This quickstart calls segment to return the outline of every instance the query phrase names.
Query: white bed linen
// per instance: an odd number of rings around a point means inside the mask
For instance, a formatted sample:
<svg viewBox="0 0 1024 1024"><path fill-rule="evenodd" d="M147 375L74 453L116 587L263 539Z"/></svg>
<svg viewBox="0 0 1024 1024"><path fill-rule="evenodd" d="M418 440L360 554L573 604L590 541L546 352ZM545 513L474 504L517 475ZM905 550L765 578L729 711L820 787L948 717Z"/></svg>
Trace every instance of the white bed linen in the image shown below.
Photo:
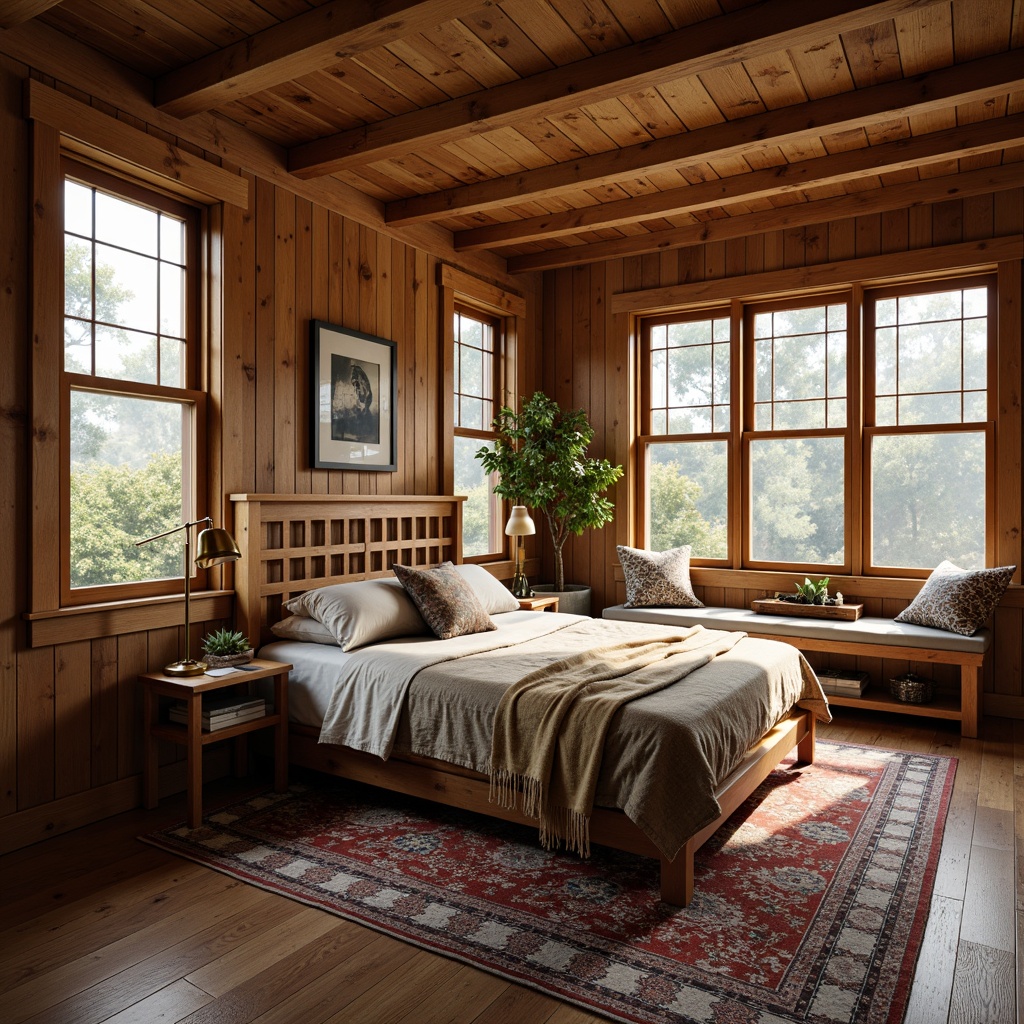
<svg viewBox="0 0 1024 1024"><path fill-rule="evenodd" d="M337 647L289 641L277 641L260 649L258 657L293 664L289 682L289 719L294 722L321 729L320 742L339 744L387 758L391 755L408 686L414 676L425 667L463 655L497 649L561 629L586 617L545 612L517 611L492 615L497 630L442 641L413 637L397 639L346 652ZM376 708L376 714L367 715L368 708ZM346 676L345 686L337 685Z"/></svg>

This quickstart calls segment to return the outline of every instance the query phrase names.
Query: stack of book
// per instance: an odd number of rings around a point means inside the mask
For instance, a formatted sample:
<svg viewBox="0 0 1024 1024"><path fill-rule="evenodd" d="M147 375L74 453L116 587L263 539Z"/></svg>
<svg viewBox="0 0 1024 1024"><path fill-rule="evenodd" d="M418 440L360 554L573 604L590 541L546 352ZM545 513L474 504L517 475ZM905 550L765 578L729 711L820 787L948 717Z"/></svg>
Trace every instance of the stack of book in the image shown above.
<svg viewBox="0 0 1024 1024"><path fill-rule="evenodd" d="M202 720L202 728L204 732L216 731L254 719L266 716L266 703L265 698L227 697L203 701ZM170 721L181 724L187 724L187 706L184 702L171 705L169 715Z"/></svg>
<svg viewBox="0 0 1024 1024"><path fill-rule="evenodd" d="M839 670L825 670L818 673L819 680L826 695L861 698L869 684L869 673L861 671L837 669Z"/></svg>

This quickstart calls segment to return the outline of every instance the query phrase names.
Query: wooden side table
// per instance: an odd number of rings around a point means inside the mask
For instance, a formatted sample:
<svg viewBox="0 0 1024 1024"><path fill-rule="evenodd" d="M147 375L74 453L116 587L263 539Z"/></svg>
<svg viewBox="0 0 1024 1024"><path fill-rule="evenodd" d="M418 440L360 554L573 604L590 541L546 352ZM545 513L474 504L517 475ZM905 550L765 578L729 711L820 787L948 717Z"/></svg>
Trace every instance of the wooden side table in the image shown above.
<svg viewBox="0 0 1024 1024"><path fill-rule="evenodd" d="M143 689L144 735L144 804L149 810L158 804L158 740L163 739L187 748L187 823L189 828L199 827L202 820L202 751L207 744L230 739L235 740L235 773L241 776L245 770L247 733L266 728L274 728L275 772L275 791L282 792L288 788L288 715L287 706L288 674L293 665L272 661L255 659L242 669L220 676L171 677L161 671L144 673L138 677ZM274 679L274 706L266 716L210 732L202 730L202 694L247 684L266 678ZM186 702L188 724L183 725L161 719L160 696Z"/></svg>
<svg viewBox="0 0 1024 1024"><path fill-rule="evenodd" d="M520 610L543 611L558 612L559 597L547 595L540 595L528 598L518 598Z"/></svg>

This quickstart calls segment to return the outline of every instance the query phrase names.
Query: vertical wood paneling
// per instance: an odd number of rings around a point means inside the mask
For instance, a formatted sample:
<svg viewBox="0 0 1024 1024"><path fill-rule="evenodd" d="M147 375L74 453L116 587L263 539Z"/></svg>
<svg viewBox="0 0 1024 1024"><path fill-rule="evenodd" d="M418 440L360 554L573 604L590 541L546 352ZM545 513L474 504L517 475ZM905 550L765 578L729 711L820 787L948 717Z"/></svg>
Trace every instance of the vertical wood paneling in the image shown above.
<svg viewBox="0 0 1024 1024"><path fill-rule="evenodd" d="M308 267L297 268L297 273L308 272L310 276L310 319L329 320L331 284L332 277L337 277L331 260L330 239L330 217L328 211L318 206L311 206L310 262ZM309 448L309 426L310 414L309 376L310 372L308 330L306 326L305 344L299 350L307 353L304 373L299 369L297 373L296 387L306 395L299 403L302 412L298 430L305 440L300 440L300 460L306 465L311 465L312 454ZM328 493L329 483L329 474L323 471L311 474L311 490L315 493ZM299 329L301 333L306 324L299 311Z"/></svg>
<svg viewBox="0 0 1024 1024"><path fill-rule="evenodd" d="M0 816L17 810L18 761L17 757L18 647L24 628L17 615L27 604L28 573L27 546L23 540L28 534L27 487L28 357L30 347L27 303L23 299L28 293L28 220L25 212L29 196L27 125L19 115L23 68L0 58L0 146L5 153L26 153L26 160L4 160L0 172L0 224L4 225L5 243L0 252L0 329L8 342L3 347L4 373L0 373L0 463L5 468L0 474L0 550L5 554L6 584L0 588Z"/></svg>
<svg viewBox="0 0 1024 1024"><path fill-rule="evenodd" d="M256 392L254 432L255 436L255 485L257 492L274 492L276 485L274 466L274 426L275 354L274 350L275 298L274 283L276 244L274 217L276 191L272 185L259 178L256 185L256 257L255 268L256 304L255 327L255 370Z"/></svg>
<svg viewBox="0 0 1024 1024"><path fill-rule="evenodd" d="M118 719L117 637L106 637L92 641L91 666L92 752L92 786L99 786L115 781L117 777Z"/></svg>
<svg viewBox="0 0 1024 1024"><path fill-rule="evenodd" d="M311 455L309 437L310 397L308 324L313 315L313 268L317 267L316 277L322 279L324 275L324 260L317 264L314 256L312 203L299 199L295 205L295 295L291 328L293 341L293 368L292 377L294 428L295 492L308 494L312 489Z"/></svg>
<svg viewBox="0 0 1024 1024"><path fill-rule="evenodd" d="M424 425L424 419L428 411L430 388L429 378L430 320L427 293L429 289L429 261L426 254L417 250L414 255L413 279L413 300L410 304L415 355L413 372L414 408L416 428L413 433L411 454L406 434L406 457L412 455L414 462L414 493L425 493L430 479L430 441ZM437 329L442 330L440 323Z"/></svg>
<svg viewBox="0 0 1024 1024"><path fill-rule="evenodd" d="M21 651L18 656L17 750L18 770L18 786L17 805L19 811L54 799L54 655L52 647Z"/></svg>
<svg viewBox="0 0 1024 1024"><path fill-rule="evenodd" d="M33 358L49 368L47 372L32 373L32 499L37 505L60 494L59 368L63 365L63 310L33 303L32 344ZM49 258L48 251L61 252L63 247L62 184L59 173L59 139L56 130L35 121L32 129L33 181L35 187L32 199L32 287L43 294L63 295L62 260ZM58 607L60 594L60 547L41 533L42 516L33 515L33 572L34 599L39 607Z"/></svg>
<svg viewBox="0 0 1024 1024"><path fill-rule="evenodd" d="M55 798L61 798L88 788L91 776L91 697L90 642L80 642L62 645L56 649L55 684Z"/></svg>
<svg viewBox="0 0 1024 1024"><path fill-rule="evenodd" d="M275 244L273 282L274 304L273 333L274 359L272 377L274 387L273 438L274 480L276 489L291 492L296 491L295 472L296 427L295 400L295 295L296 289L295 266L295 196L283 189L277 188L274 197L274 226Z"/></svg>
<svg viewBox="0 0 1024 1024"><path fill-rule="evenodd" d="M117 777L122 779L142 771L141 736L143 725L142 702L138 693L138 675L148 670L148 639L145 631L118 636L117 646L118 756Z"/></svg>

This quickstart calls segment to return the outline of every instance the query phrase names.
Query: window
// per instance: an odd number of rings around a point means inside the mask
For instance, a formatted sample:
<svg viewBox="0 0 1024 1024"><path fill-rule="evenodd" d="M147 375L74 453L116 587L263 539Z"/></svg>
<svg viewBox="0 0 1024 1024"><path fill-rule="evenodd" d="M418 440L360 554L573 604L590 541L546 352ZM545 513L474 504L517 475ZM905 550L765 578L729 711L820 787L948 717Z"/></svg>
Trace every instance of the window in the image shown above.
<svg viewBox="0 0 1024 1024"><path fill-rule="evenodd" d="M196 516L198 479L197 466L203 395L196 391L198 217L191 207L88 167L68 162L64 166L64 331L62 384L68 485L62 508L67 546L63 553L63 604L178 590L182 573L182 544L177 535L139 548L135 542Z"/></svg>
<svg viewBox="0 0 1024 1024"><path fill-rule="evenodd" d="M767 302L735 302L727 309L705 309L647 318L639 323L638 485L642 521L641 542L657 551L690 543L694 561L708 566L846 574L923 576L946 557L967 568L994 564L995 419L996 277L980 275L952 280L897 284Z"/></svg>
<svg viewBox="0 0 1024 1024"><path fill-rule="evenodd" d="M845 533L846 522L847 382L847 306L844 301L816 302L806 305L790 302L777 306L750 306L746 312L748 391L745 424L747 513L746 554L749 565L778 564L847 568Z"/></svg>
<svg viewBox="0 0 1024 1024"><path fill-rule="evenodd" d="M475 453L494 439L491 423L502 406L517 406L516 348L525 324L526 302L521 296L445 264L438 267L444 334L444 376L448 399L443 407L442 426L444 438L442 480L448 493L467 496L463 506L463 554L467 560L496 563L509 557L509 539L503 534L508 507L492 492L497 481L485 473Z"/></svg>
<svg viewBox="0 0 1024 1024"><path fill-rule="evenodd" d="M457 302L454 312L454 485L456 494L465 494L467 499L463 507L463 552L465 558L483 558L500 555L505 549L500 499L492 492L496 480L485 472L475 453L495 437L491 425L498 411L499 377L502 325L500 320Z"/></svg>
<svg viewBox="0 0 1024 1024"><path fill-rule="evenodd" d="M644 459L646 544L658 551L689 544L694 557L718 560L728 557L729 479L732 361L729 311L720 316L706 316L691 320L666 318L646 323L643 338L645 396L641 443Z"/></svg>
<svg viewBox="0 0 1024 1024"><path fill-rule="evenodd" d="M991 278L941 285L925 285L912 289L886 289L868 293L865 312L866 334L873 356L872 393L867 415L870 527L869 566L889 569L930 568L946 557L966 568L984 567L991 555L986 527L992 477L989 465L994 417L988 384L993 375L994 288Z"/></svg>

